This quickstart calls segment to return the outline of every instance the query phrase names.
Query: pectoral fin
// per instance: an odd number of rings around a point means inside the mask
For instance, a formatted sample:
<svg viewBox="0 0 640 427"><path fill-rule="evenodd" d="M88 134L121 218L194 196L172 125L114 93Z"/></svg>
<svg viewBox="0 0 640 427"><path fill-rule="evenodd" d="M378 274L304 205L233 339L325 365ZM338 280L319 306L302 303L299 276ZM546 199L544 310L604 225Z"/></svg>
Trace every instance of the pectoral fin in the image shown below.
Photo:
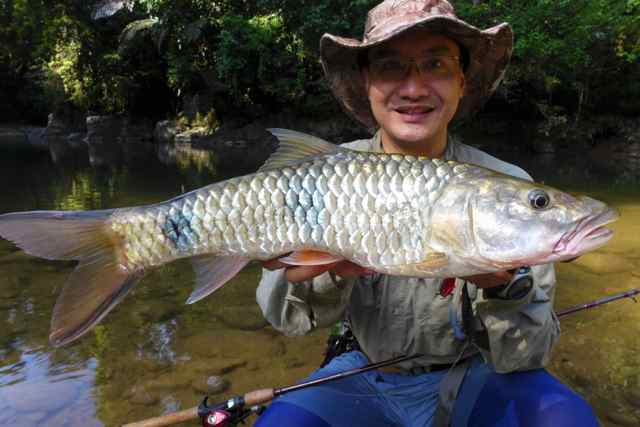
<svg viewBox="0 0 640 427"><path fill-rule="evenodd" d="M286 256L278 259L283 263L291 265L307 266L318 265L325 265L334 263L345 260L344 258L339 256L324 252L311 250L303 250L301 251L296 251Z"/></svg>
<svg viewBox="0 0 640 427"><path fill-rule="evenodd" d="M246 258L238 256L219 256L208 255L191 258L191 262L196 276L196 287L188 299L186 303L191 304L196 302L210 294L218 289L231 279L248 264L250 260Z"/></svg>

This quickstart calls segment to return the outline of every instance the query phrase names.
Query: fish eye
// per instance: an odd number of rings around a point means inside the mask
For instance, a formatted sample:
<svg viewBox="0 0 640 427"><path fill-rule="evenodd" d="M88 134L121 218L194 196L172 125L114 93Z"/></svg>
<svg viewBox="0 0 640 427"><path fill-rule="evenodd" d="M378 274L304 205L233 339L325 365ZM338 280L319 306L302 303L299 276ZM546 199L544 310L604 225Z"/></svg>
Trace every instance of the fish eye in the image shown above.
<svg viewBox="0 0 640 427"><path fill-rule="evenodd" d="M531 207L537 210L541 210L547 208L550 203L550 197L545 191L540 189L536 189L531 191L528 196Z"/></svg>

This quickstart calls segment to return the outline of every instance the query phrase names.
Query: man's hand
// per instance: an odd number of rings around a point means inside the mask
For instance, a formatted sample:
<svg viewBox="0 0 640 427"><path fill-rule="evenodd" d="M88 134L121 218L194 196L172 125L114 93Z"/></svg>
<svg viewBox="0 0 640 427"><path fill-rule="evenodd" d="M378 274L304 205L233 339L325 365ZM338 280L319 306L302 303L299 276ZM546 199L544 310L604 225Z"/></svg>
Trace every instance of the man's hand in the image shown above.
<svg viewBox="0 0 640 427"><path fill-rule="evenodd" d="M475 275L464 277L461 279L471 282L479 288L485 289L494 287L502 285L510 282L513 278L514 274L507 271L499 271L501 272L490 273Z"/></svg>
<svg viewBox="0 0 640 427"><path fill-rule="evenodd" d="M329 271L343 278L347 278L354 277L371 273L370 270L348 261L342 261L335 263L323 265L307 266L293 266L280 262L278 258L273 259L262 262L263 267L269 270L273 270L285 268L286 279L290 282L295 283L309 280L327 271Z"/></svg>

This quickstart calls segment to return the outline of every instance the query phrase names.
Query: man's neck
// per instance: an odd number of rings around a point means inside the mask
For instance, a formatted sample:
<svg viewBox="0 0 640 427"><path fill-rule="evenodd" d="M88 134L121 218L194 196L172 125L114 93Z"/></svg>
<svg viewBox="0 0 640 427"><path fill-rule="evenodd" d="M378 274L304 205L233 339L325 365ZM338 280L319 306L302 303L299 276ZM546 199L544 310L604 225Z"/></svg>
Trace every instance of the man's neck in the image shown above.
<svg viewBox="0 0 640 427"><path fill-rule="evenodd" d="M398 154L418 156L423 156L431 158L439 158L445 155L444 154L447 146L447 134L446 132L436 139L419 143L406 143L395 141L383 132L381 133L381 143L384 152L390 154Z"/></svg>

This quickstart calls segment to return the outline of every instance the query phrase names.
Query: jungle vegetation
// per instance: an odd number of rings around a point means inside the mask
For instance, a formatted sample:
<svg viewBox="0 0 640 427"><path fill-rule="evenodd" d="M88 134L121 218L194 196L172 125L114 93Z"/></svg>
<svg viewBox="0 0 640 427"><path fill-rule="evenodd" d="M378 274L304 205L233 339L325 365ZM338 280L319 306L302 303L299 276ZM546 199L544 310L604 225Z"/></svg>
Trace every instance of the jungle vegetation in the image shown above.
<svg viewBox="0 0 640 427"><path fill-rule="evenodd" d="M48 113L68 104L92 114L123 113L158 118L180 112L185 97L203 93L213 100L212 107L220 117L240 111L255 115L292 109L300 114L334 114L338 108L324 83L318 57L318 39L325 32L360 38L367 10L379 0L105 0L97 2L74 0L1 0L0 13L0 121L44 122ZM516 35L512 65L500 93L504 102L523 114L544 114L552 110L573 118L606 113L636 115L640 109L640 0L453 0L460 17L483 29L503 21L511 22Z"/></svg>

